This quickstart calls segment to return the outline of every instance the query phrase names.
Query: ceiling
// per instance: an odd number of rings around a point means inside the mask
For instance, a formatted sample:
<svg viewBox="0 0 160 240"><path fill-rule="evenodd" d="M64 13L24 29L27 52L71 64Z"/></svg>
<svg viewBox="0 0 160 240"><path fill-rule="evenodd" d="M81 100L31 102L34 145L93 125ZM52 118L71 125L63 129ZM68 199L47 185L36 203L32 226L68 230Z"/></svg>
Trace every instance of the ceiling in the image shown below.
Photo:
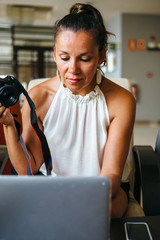
<svg viewBox="0 0 160 240"><path fill-rule="evenodd" d="M60 18L64 15L68 13L70 6L77 2L80 2L89 3L93 5L101 11L103 17L105 22L109 21L111 19L115 16L121 13L128 13L149 14L160 14L160 0L90 0L86 1L64 0L34 0L0 0L0 4L7 4L12 5L16 4L21 5L26 5L24 6L31 5L38 6L53 7L52 16L49 22L53 24L56 20Z"/></svg>

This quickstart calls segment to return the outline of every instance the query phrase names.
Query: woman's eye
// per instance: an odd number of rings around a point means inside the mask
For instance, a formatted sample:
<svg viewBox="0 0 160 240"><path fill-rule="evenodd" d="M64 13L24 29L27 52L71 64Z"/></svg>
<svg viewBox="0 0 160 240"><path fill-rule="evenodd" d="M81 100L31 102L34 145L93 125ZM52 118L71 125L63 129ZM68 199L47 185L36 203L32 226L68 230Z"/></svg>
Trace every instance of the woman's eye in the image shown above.
<svg viewBox="0 0 160 240"><path fill-rule="evenodd" d="M69 57L61 57L61 60L66 61L70 60L69 59Z"/></svg>
<svg viewBox="0 0 160 240"><path fill-rule="evenodd" d="M88 62L92 59L90 58L80 58L80 61L87 62ZM61 57L61 60L66 61L67 61L71 58L67 57Z"/></svg>
<svg viewBox="0 0 160 240"><path fill-rule="evenodd" d="M88 58L86 59L82 59L80 60L84 62L88 62L92 59L90 58Z"/></svg>

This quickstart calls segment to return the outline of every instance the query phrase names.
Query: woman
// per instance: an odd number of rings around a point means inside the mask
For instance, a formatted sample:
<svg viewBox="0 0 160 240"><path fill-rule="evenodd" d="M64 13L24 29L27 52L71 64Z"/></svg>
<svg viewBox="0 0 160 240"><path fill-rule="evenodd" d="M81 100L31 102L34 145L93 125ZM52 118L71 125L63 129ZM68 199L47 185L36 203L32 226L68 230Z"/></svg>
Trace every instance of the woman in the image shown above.
<svg viewBox="0 0 160 240"><path fill-rule="evenodd" d="M128 203L128 190L124 189L125 184L121 183L122 175L125 164L131 138L135 115L135 102L133 96L126 90L115 84L100 74L99 67L105 60L107 45L107 39L109 32L106 31L101 15L97 9L87 4L76 4L70 9L70 13L55 24L54 58L57 65L58 73L56 77L54 77L30 90L30 95L36 106L39 127L44 131L50 148L53 164L52 175L71 176L85 176L100 175L109 177L112 184L112 217L121 217L125 213ZM18 174L26 174L27 170L28 161L20 142L14 122L14 120L8 109L1 106L0 111L0 122L4 124L4 129L10 158ZM40 169L41 172L45 173L39 141L30 123L30 109L26 100L23 107L22 116L23 128L22 135L31 159L32 172L36 173Z"/></svg>

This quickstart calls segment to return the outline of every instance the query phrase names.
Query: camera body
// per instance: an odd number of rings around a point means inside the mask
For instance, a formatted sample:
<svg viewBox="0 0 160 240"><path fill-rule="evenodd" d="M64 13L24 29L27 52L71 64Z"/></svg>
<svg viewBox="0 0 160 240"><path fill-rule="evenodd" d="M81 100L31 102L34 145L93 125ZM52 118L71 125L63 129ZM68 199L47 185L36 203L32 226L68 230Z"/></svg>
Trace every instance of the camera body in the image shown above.
<svg viewBox="0 0 160 240"><path fill-rule="evenodd" d="M20 94L25 91L25 90L21 83L16 79L12 76L8 75L4 78L0 78L0 102L3 106L7 108L16 104L16 103L19 99Z"/></svg>

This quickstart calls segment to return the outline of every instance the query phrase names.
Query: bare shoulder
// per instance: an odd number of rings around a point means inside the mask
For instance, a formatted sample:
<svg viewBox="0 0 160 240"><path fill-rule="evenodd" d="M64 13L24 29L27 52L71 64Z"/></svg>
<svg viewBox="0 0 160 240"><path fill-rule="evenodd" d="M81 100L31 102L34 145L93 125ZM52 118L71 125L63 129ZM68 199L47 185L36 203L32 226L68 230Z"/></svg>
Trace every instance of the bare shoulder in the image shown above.
<svg viewBox="0 0 160 240"><path fill-rule="evenodd" d="M41 97L37 100L43 99L42 98L47 95L52 95L54 96L58 89L60 84L58 83L60 82L58 82L56 77L52 77L54 78L51 78L45 81L40 83L29 90L29 95L36 100L38 96Z"/></svg>
<svg viewBox="0 0 160 240"><path fill-rule="evenodd" d="M131 92L119 85L106 78L105 77L102 86L102 91L105 97L109 111L110 119L111 120L118 115L121 115L126 114L124 115L130 114L134 116L135 114L136 106L135 99Z"/></svg>
<svg viewBox="0 0 160 240"><path fill-rule="evenodd" d="M51 104L56 93L57 92L60 85L60 83L57 77L53 77L35 86L28 91L30 92L28 92L36 107L36 111L38 116L40 117L40 118L42 122ZM23 108L25 108L26 104L26 102L25 100Z"/></svg>

